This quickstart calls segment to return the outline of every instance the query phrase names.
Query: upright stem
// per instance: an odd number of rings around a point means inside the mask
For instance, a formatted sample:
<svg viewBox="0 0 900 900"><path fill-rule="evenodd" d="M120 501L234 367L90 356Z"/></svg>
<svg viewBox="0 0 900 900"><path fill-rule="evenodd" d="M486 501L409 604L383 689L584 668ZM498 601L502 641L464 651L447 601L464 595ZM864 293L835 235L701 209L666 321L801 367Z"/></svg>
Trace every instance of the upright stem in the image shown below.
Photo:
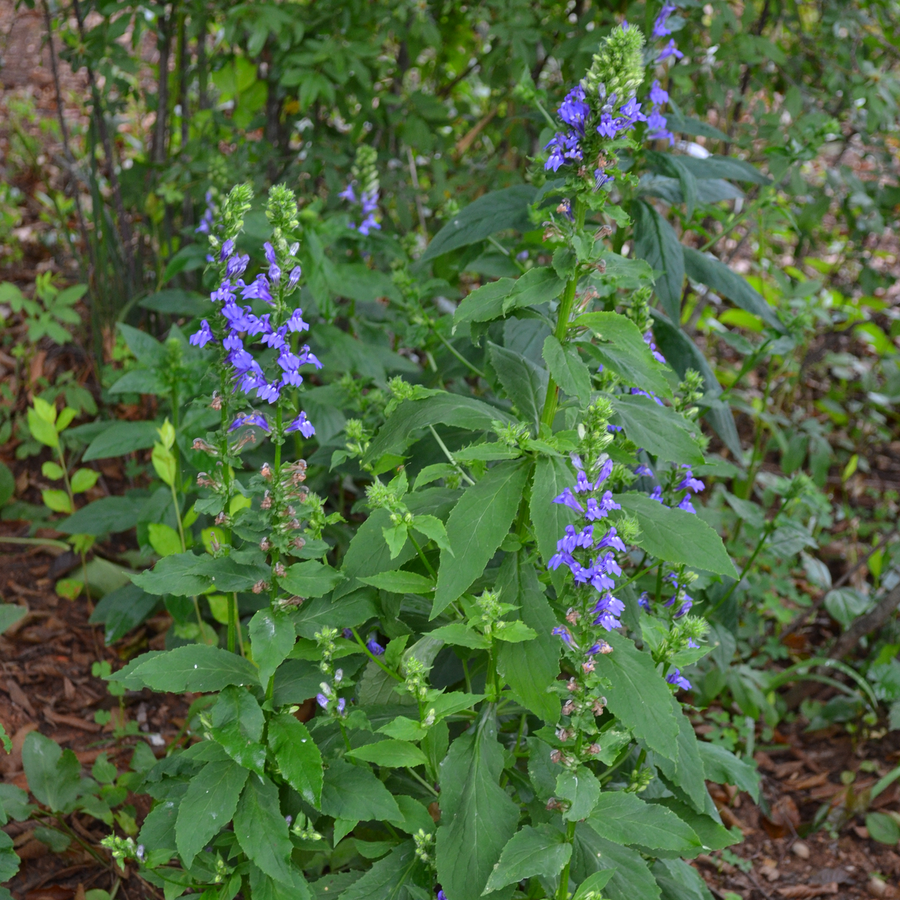
<svg viewBox="0 0 900 900"><path fill-rule="evenodd" d="M558 311L558 316L554 335L561 344L565 342L574 301L578 282L578 276L577 272L568 280ZM548 382L546 398L541 417L541 424L551 427L558 407L558 386L551 375ZM586 208L580 198L576 197L574 209L576 232L583 230L586 213Z"/></svg>
<svg viewBox="0 0 900 900"><path fill-rule="evenodd" d="M236 647L237 617L238 613L237 606L237 594L234 592L228 602L227 648L229 652L234 653Z"/></svg>

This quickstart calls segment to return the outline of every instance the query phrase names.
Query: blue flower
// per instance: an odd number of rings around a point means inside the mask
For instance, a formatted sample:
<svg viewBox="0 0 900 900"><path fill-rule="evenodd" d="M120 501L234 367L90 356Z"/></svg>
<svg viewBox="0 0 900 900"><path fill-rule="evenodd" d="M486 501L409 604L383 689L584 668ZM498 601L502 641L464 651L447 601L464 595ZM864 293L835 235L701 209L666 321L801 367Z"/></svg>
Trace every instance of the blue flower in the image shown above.
<svg viewBox="0 0 900 900"><path fill-rule="evenodd" d="M657 110L653 110L650 115L646 120L648 128L648 139L655 140L668 140L670 145L674 144L674 135L667 128L667 118Z"/></svg>
<svg viewBox="0 0 900 900"><path fill-rule="evenodd" d="M643 476L647 476L652 477L653 473L651 469L647 466L643 464L639 464L634 470L636 475Z"/></svg>
<svg viewBox="0 0 900 900"><path fill-rule="evenodd" d="M584 125L587 118L590 114L590 108L586 102L584 91L579 84L568 93L557 111L559 116L564 123L577 130L580 134L584 136Z"/></svg>
<svg viewBox="0 0 900 900"><path fill-rule="evenodd" d="M353 182L350 182L345 189L338 194L339 197L351 203L356 203L357 201L356 195L353 186Z"/></svg>
<svg viewBox="0 0 900 900"><path fill-rule="evenodd" d="M267 432L270 432L270 428L264 416L260 414L247 414L249 415L238 416L228 430L232 433L239 428L248 425L252 425L260 428Z"/></svg>
<svg viewBox="0 0 900 900"><path fill-rule="evenodd" d="M644 334L643 339L650 349L652 354L657 361L663 364L666 364L666 359L658 350L656 345L653 340L653 335L651 331L648 331Z"/></svg>
<svg viewBox="0 0 900 900"><path fill-rule="evenodd" d="M577 474L576 484L574 489L575 493L586 493L593 490L593 486L587 477L585 471L579 470Z"/></svg>
<svg viewBox="0 0 900 900"><path fill-rule="evenodd" d="M189 344L203 348L208 343L216 341L207 320L203 318L200 329L189 338Z"/></svg>
<svg viewBox="0 0 900 900"><path fill-rule="evenodd" d="M564 626L557 626L551 632L553 635L558 636L562 639L564 643L571 647L575 647L577 646L568 628Z"/></svg>
<svg viewBox="0 0 900 900"><path fill-rule="evenodd" d="M285 433L289 433L298 431L307 439L311 437L315 434L315 428L308 419L305 412L301 411L297 417L285 428Z"/></svg>
<svg viewBox="0 0 900 900"><path fill-rule="evenodd" d="M226 267L226 272L229 278L231 278L242 275L246 270L249 263L249 256L248 254L229 257Z"/></svg>
<svg viewBox="0 0 900 900"><path fill-rule="evenodd" d="M316 694L316 700L320 707L324 709L327 707L329 700L322 692Z"/></svg>
<svg viewBox="0 0 900 900"><path fill-rule="evenodd" d="M280 387L276 382L264 383L257 388L257 398L264 400L271 404L275 403L280 398Z"/></svg>
<svg viewBox="0 0 900 900"><path fill-rule="evenodd" d="M674 685L680 689L689 690L691 689L691 683L686 678L681 675L680 669L676 668L666 678L666 680L669 684Z"/></svg>
<svg viewBox="0 0 900 900"><path fill-rule="evenodd" d="M293 290L298 282L302 274L301 266L295 266L292 270L289 276L288 287L289 292Z"/></svg>
<svg viewBox="0 0 900 900"><path fill-rule="evenodd" d="M658 63L670 57L674 57L677 59L683 58L684 54L677 49L674 39L671 39L667 45L659 54L656 61Z"/></svg>
<svg viewBox="0 0 900 900"><path fill-rule="evenodd" d="M544 149L553 148L545 164L545 169L556 171L563 165L573 162L578 162L582 160L583 156L579 141L579 134L571 132L566 135L558 133L545 145Z"/></svg>
<svg viewBox="0 0 900 900"><path fill-rule="evenodd" d="M621 539L618 535L615 527L611 527L607 533L596 545L599 548L610 548L625 552L626 547Z"/></svg>
<svg viewBox="0 0 900 900"><path fill-rule="evenodd" d="M375 219L374 215L369 214L358 227L359 233L365 236L368 236L372 230L380 230L382 225Z"/></svg>
<svg viewBox="0 0 900 900"><path fill-rule="evenodd" d="M595 172L595 189L597 190L614 180L613 177L605 173L602 169L598 168ZM598 371L602 371L602 365L601 365Z"/></svg>
<svg viewBox="0 0 900 900"><path fill-rule="evenodd" d="M593 498L588 500L585 518L589 521L594 521L601 518L605 518L611 510L617 510L621 509L621 505L615 502L610 491L606 491L598 501Z"/></svg>
<svg viewBox="0 0 900 900"><path fill-rule="evenodd" d="M261 274L249 285L245 285L241 294L243 299L260 299L270 305L274 305L274 301L269 288L269 282L265 275Z"/></svg>
<svg viewBox="0 0 900 900"><path fill-rule="evenodd" d="M705 486L703 482L693 476L692 469L690 465L685 464L680 467L685 470L686 474L678 485L679 490L686 490L694 492L700 492L704 490Z"/></svg>
<svg viewBox="0 0 900 900"><path fill-rule="evenodd" d="M371 654L375 656L380 656L384 654L385 648L377 642L374 636L370 636L367 641L366 645Z"/></svg>
<svg viewBox="0 0 900 900"><path fill-rule="evenodd" d="M647 591L644 591L639 597L637 602L640 607L648 612L650 610L650 606L649 595Z"/></svg>
<svg viewBox="0 0 900 900"><path fill-rule="evenodd" d="M670 14L675 11L677 7L673 4L669 3L665 3L662 8L654 24L652 31L652 37L658 39L670 35L672 31L667 28L667 20Z"/></svg>
<svg viewBox="0 0 900 900"><path fill-rule="evenodd" d="M602 465L598 473L597 479L593 487L596 490L605 482L611 473L614 465L612 459L607 459Z"/></svg>
<svg viewBox="0 0 900 900"><path fill-rule="evenodd" d="M651 103L657 106L661 106L669 101L669 96L666 90L661 87L659 80L654 80L649 96Z"/></svg>
<svg viewBox="0 0 900 900"><path fill-rule="evenodd" d="M663 505L662 488L658 485L651 493L649 496L651 500L652 499Z"/></svg>
<svg viewBox="0 0 900 900"><path fill-rule="evenodd" d="M686 494L679 504L677 508L696 515L696 511L691 502L690 494Z"/></svg>
<svg viewBox="0 0 900 900"><path fill-rule="evenodd" d="M564 505L572 509L577 512L584 512L584 509L574 496L570 488L566 488L558 497L554 498L552 502Z"/></svg>

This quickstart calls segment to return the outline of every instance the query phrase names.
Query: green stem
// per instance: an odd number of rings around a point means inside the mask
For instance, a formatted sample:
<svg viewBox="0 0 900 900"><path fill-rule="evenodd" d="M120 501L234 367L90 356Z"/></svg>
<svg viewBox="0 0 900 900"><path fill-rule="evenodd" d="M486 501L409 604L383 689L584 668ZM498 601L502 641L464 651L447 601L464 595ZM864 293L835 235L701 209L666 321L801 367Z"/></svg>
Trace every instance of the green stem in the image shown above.
<svg viewBox="0 0 900 900"><path fill-rule="evenodd" d="M565 344L578 283L578 276L577 272L567 282L563 296L558 309L558 316L554 335L561 344ZM544 407L541 416L541 424L551 427L558 407L558 386L551 374L548 383ZM586 213L586 208L580 198L576 197L574 210L576 234L583 229Z"/></svg>
<svg viewBox="0 0 900 900"><path fill-rule="evenodd" d="M228 601L228 617L227 648L229 652L234 653L236 648L236 634L237 630L236 626L238 613L237 604L237 594L233 593L231 597Z"/></svg>
<svg viewBox="0 0 900 900"><path fill-rule="evenodd" d="M433 795L437 797L439 795L437 790L410 767L407 767L407 772Z"/></svg>
<svg viewBox="0 0 900 900"><path fill-rule="evenodd" d="M425 555L421 547L413 535L411 531L408 530L408 536L423 564L431 575L435 578L437 578L437 573L436 571Z"/></svg>
<svg viewBox="0 0 900 900"><path fill-rule="evenodd" d="M457 351L452 345L429 320L429 326L435 335L453 355L462 363L474 374L482 379L487 380L487 376L479 369Z"/></svg>
<svg viewBox="0 0 900 900"><path fill-rule="evenodd" d="M766 527L759 539L756 546L751 555L742 568L741 572L736 581L734 581L723 597L716 605L716 609L723 605L730 597L736 588L741 582L753 564L768 538L775 529L778 518L778 513Z"/></svg>
<svg viewBox="0 0 900 900"><path fill-rule="evenodd" d="M400 675L389 668L375 655L371 652L365 642L363 641L355 628L350 628L355 639L362 649L365 654L369 657L371 661L375 662L377 666L394 679L400 681L404 680Z"/></svg>
<svg viewBox="0 0 900 900"><path fill-rule="evenodd" d="M449 461L457 470L461 477L472 487L475 483L465 472L462 467L455 459L451 453L437 433L433 426L429 424L429 429Z"/></svg>

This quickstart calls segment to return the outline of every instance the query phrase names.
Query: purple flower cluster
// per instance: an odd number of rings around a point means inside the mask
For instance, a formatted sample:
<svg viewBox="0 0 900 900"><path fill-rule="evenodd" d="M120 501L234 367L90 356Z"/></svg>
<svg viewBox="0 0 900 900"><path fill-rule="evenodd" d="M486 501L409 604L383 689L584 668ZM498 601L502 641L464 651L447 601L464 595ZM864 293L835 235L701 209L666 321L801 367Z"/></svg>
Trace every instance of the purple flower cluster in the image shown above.
<svg viewBox="0 0 900 900"><path fill-rule="evenodd" d="M691 466L686 464L679 467L686 472L674 487L675 491L685 491L676 508L696 515L696 510L691 501L691 494L700 492L704 490L704 483L693 475ZM661 504L665 505L663 498L663 491L661 486L657 486L649 496Z"/></svg>
<svg viewBox="0 0 900 900"><path fill-rule="evenodd" d="M206 206L205 210L199 224L195 230L195 233L209 234L211 230L214 220L214 214L215 210L211 191L207 191L205 196Z"/></svg>
<svg viewBox="0 0 900 900"><path fill-rule="evenodd" d="M219 318L215 330L206 318L188 341L199 348L220 341L226 354L225 359L232 372L234 390L272 404L278 401L285 387L302 385L301 367L309 364L320 370L323 366L306 344L298 350L292 349L292 335L308 331L309 325L302 319L302 309L295 308L280 326L271 321L278 311L255 315L251 305L241 305L237 300L261 301L276 310L277 306L273 291L287 295L295 290L301 275L300 267L296 265L284 280L274 249L267 241L264 246L268 270L248 283L242 278L249 264L249 256L236 254L234 240L226 240L221 248L220 261L225 266L225 277L217 289L210 294L212 302L218 305ZM268 375L244 344L251 337L258 338L259 342L278 353L274 365ZM268 432L272 429L262 413L254 413L237 417L229 430L233 431L245 425L254 425ZM298 431L309 439L315 432L305 413L301 412L284 429L286 433ZM297 249L295 245L289 254L293 256Z"/></svg>
<svg viewBox="0 0 900 900"><path fill-rule="evenodd" d="M351 182L338 196L352 204L359 204L364 218L358 226L352 221L349 228L359 231L363 236L368 236L372 230L380 230L381 226L375 216L378 206L379 194L377 190L361 192L358 198L354 186L354 182Z"/></svg>
<svg viewBox="0 0 900 900"><path fill-rule="evenodd" d="M622 571L616 559L614 551L624 552L626 548L615 527L611 525L602 536L597 533L596 523L606 518L612 510L621 509L609 490L601 491L612 470L612 460L607 460L601 467L596 481L592 483L583 470L579 469L574 488L566 488L553 502L564 505L582 515L586 524L579 529L572 525L566 526L564 535L557 543L557 551L548 562L548 569L555 570L564 564L569 569L577 586L589 585L598 593L595 601L589 604L594 624L610 631L622 626L619 618L624 609L624 604L612 594L615 584L614 578L620 576ZM567 628L561 626L552 631L569 645L574 647L574 639Z"/></svg>
<svg viewBox="0 0 900 900"><path fill-rule="evenodd" d="M676 668L666 678L667 682L681 689L687 690L691 690L691 684L685 677L681 675L680 669Z"/></svg>

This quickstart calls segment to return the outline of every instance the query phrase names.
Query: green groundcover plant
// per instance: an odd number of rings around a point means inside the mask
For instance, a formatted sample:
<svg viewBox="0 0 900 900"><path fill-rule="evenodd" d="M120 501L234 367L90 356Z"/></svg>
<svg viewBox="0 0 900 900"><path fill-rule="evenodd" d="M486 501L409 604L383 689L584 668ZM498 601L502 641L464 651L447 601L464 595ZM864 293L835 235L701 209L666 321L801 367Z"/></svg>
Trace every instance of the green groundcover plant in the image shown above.
<svg viewBox="0 0 900 900"><path fill-rule="evenodd" d="M190 889L209 898L434 898L707 898L710 894L686 860L740 838L723 827L705 781L727 782L757 794L755 771L724 748L698 741L677 696L691 685L689 667L710 650L705 619L694 614L694 599L729 598L739 576L720 539L692 505L706 475L721 471L698 424L701 407L716 410L703 375L687 367L676 375L655 343L654 328L678 348L677 329L648 309L658 271L624 251L632 219L612 198L631 196L638 178L629 170L646 142L669 145L665 90L645 73L679 54L668 35L666 6L652 28L663 49L648 49L640 29L623 23L602 39L589 70L562 102L530 196L541 247L536 263L471 292L456 308L440 337L477 380L450 391L393 379L380 407L345 423L346 446L333 450L331 466L368 485L357 510L368 512L339 554L327 539L340 519L306 483L310 469L302 454L317 425L303 405L310 376L322 368L299 299L306 290L296 197L284 186L268 193L269 236L252 260L242 230L252 200L249 186L236 187L207 222L210 269L217 279L207 314L179 350L178 372L202 371L217 384L211 396L190 396L204 378L178 382L184 421L162 426L151 458L174 519L149 526L148 539L161 560L133 580L141 596L162 597L180 628L170 649L143 654L109 677L121 690L198 691L198 740L146 769L140 786L155 802L136 837L112 836L106 843L172 900ZM346 195L363 238L378 230L378 186L370 156L363 152ZM464 245L459 233L473 221L462 211L427 251ZM183 467L200 459L199 498L189 509L183 502ZM185 452L176 441L184 423L206 429ZM223 646L202 613L201 598L223 626ZM259 601L245 626L238 595ZM411 292L412 270L399 265L393 276ZM298 717L299 706L314 696L315 716ZM653 216L652 207L640 201L631 214Z"/></svg>

